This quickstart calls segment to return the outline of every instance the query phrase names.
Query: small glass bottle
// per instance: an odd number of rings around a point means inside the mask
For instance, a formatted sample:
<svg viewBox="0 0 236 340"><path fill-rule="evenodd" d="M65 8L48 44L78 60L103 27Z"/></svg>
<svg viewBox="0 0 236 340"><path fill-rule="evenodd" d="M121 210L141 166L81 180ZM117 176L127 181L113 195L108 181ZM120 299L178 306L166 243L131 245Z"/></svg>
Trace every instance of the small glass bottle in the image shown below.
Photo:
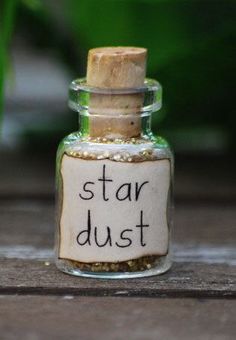
<svg viewBox="0 0 236 340"><path fill-rule="evenodd" d="M80 130L67 136L59 145L57 156L57 219L56 242L56 265L61 271L78 276L108 278L129 278L156 275L167 271L171 264L169 247L171 218L171 182L173 166L172 154L168 144L163 138L155 136L151 130L151 114L161 108L161 86L157 81L146 78L142 85L137 87L103 88L88 85L88 79L79 79L72 82L69 93L69 106L79 113ZM129 52L129 48L119 48L120 54Z"/></svg>

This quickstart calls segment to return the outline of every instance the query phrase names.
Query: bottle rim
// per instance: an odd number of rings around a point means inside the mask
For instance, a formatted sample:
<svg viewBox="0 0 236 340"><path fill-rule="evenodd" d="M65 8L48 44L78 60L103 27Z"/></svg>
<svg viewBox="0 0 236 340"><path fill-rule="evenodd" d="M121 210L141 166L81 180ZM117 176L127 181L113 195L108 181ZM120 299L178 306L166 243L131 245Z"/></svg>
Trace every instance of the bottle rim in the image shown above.
<svg viewBox="0 0 236 340"><path fill-rule="evenodd" d="M69 97L68 104L71 109L85 115L89 115L89 103L91 94L102 95L110 95L108 96L117 95L132 95L143 94L143 102L142 106L139 110L140 114L149 114L152 112L158 111L162 105L162 87L160 83L156 80L148 78L145 78L144 85L140 87L126 88L100 88L89 86L86 81L86 78L80 78L72 81L69 88Z"/></svg>

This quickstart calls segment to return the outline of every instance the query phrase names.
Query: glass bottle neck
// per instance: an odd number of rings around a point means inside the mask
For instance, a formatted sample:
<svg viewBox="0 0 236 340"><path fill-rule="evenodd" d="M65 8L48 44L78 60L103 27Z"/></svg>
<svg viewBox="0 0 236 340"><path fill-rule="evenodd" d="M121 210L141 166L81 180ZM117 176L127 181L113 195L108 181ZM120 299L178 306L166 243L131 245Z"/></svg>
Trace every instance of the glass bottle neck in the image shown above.
<svg viewBox="0 0 236 340"><path fill-rule="evenodd" d="M87 85L86 79L77 79L72 82L69 91L69 106L74 110L79 112L80 135L85 136L99 138L104 138L112 140L117 139L127 140L133 138L143 138L148 139L152 138L151 125L151 114L157 111L161 108L162 89L160 84L156 81L151 79L145 79L143 86L136 88L118 88L114 89L108 88L95 88Z"/></svg>
<svg viewBox="0 0 236 340"><path fill-rule="evenodd" d="M152 137L151 124L151 114L142 116L140 115L119 116L89 115L79 114L79 130L80 134L84 137L104 138L112 140L117 139L125 140L133 138L143 138L148 139Z"/></svg>

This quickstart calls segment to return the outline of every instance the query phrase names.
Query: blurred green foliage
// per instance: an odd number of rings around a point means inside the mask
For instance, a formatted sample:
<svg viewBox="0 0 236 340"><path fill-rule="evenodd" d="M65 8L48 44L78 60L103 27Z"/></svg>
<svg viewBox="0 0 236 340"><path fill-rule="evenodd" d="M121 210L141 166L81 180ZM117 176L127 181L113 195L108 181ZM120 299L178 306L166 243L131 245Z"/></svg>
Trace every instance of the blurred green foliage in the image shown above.
<svg viewBox="0 0 236 340"><path fill-rule="evenodd" d="M0 118L3 107L4 85L5 78L5 74L8 68L8 59L7 54L11 37L12 35L14 24L14 19L16 10L17 0L4 0L0 5L0 14L1 12L0 21ZM1 121L0 124L1 126Z"/></svg>
<svg viewBox="0 0 236 340"><path fill-rule="evenodd" d="M154 119L154 127L160 126L161 129L178 130L184 132L177 135L183 137L186 130L187 143L192 131L203 129L215 130L226 134L232 145L236 144L235 129L234 94L235 55L236 27L235 23L236 1L214 1L140 0L63 0L59 1L47 0L22 0L18 13L17 25L36 48L51 48L57 57L64 61L74 78L85 75L86 54L89 48L108 45L130 45L147 47L149 52L147 75L157 79L162 83L164 90L164 107ZM11 0L5 3L15 3Z"/></svg>
<svg viewBox="0 0 236 340"><path fill-rule="evenodd" d="M235 130L234 124L235 120L233 94L235 58L235 51L234 47L236 32L235 18L236 3L229 1L176 1L140 0L116 1L70 0L64 2L64 8L70 29L75 38L83 49L88 49L95 46L112 45L134 45L147 47L149 52L148 67L148 75L158 79L164 86L164 108L156 119L160 121L167 115L160 126L176 128L192 128L204 126L216 126L229 130Z"/></svg>

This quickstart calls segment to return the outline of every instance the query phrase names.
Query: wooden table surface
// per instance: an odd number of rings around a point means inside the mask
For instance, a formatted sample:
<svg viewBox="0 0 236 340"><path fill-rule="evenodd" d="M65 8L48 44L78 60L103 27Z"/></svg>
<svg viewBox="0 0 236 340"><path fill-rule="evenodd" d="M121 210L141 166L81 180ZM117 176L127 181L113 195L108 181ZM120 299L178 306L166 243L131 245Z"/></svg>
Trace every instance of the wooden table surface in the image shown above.
<svg viewBox="0 0 236 340"><path fill-rule="evenodd" d="M175 213L172 248L174 261L172 269L164 275L148 278L124 280L103 280L78 278L61 273L55 268L53 256L54 210L54 158L40 155L8 152L1 155L0 175L0 339L95 339L99 338L114 339L235 339L236 329L236 254L235 250L236 230L236 183L235 179L236 167L227 157L220 156L210 157L176 157Z"/></svg>

